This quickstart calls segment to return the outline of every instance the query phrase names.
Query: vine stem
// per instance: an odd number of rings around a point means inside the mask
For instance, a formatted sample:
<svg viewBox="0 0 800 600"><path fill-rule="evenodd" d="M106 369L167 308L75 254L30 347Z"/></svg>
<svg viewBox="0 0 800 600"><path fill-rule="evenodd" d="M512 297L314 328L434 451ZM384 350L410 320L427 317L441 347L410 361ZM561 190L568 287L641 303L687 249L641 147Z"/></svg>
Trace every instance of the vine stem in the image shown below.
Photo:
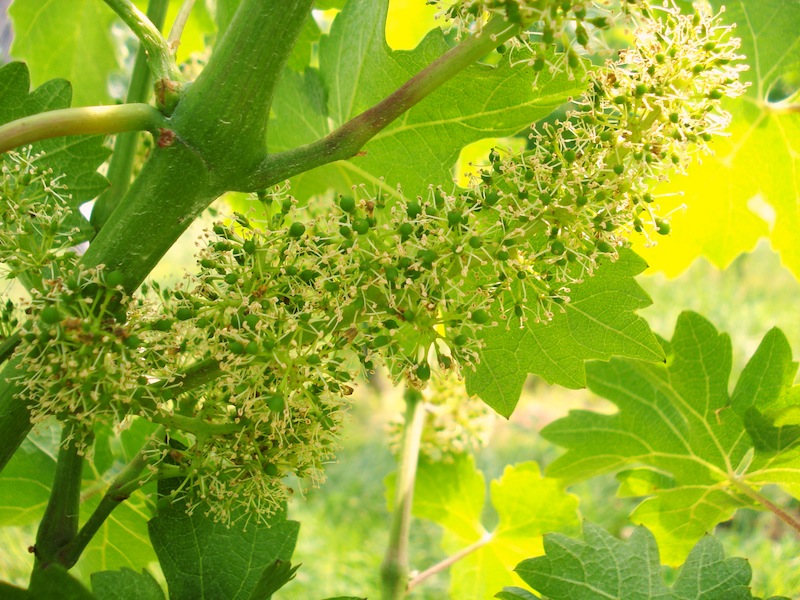
<svg viewBox="0 0 800 600"><path fill-rule="evenodd" d="M138 38L148 57L148 63L155 79L158 80L179 81L183 79L174 59L168 43L159 30L147 16L143 13L129 0L104 0L109 7L123 20Z"/></svg>
<svg viewBox="0 0 800 600"><path fill-rule="evenodd" d="M408 583L407 592L409 592L414 588L429 578L445 570L457 562L486 545L494 538L490 533L486 533L481 539L439 562L417 575Z"/></svg>
<svg viewBox="0 0 800 600"><path fill-rule="evenodd" d="M408 388L405 394L406 410L404 420L404 430L394 507L387 551L381 567L381 578L382 600L399 600L405 597L409 574L408 543L412 511L413 497L421 438L425 420L425 410L421 392Z"/></svg>
<svg viewBox="0 0 800 600"><path fill-rule="evenodd" d="M18 119L0 127L0 154L17 147L46 139L71 135L98 134L108 134L143 130L156 131L168 123L158 110L144 103L134 103L112 106L79 107L54 110Z"/></svg>
<svg viewBox="0 0 800 600"><path fill-rule="evenodd" d="M328 163L353 157L371 138L454 76L483 57L496 47L519 33L519 27L497 17L488 22L479 33L468 37L415 75L399 88L377 104L350 120L322 139L289 151L267 155L251 177L242 191L253 191L267 188L300 173Z"/></svg>
<svg viewBox="0 0 800 600"><path fill-rule="evenodd" d="M59 563L68 569L75 565L88 544L116 507L129 498L131 494L142 486L145 482L140 476L149 463L147 455L151 448L165 433L163 427L158 429L142 447L133 459L128 463L111 484L97 507L71 541L62 548L58 554Z"/></svg>
<svg viewBox="0 0 800 600"><path fill-rule="evenodd" d="M743 493L774 514L788 525L800 536L800 519L793 516L780 507L775 504L744 482L738 479L733 479L732 482L735 488Z"/></svg>
<svg viewBox="0 0 800 600"><path fill-rule="evenodd" d="M140 134L138 131L121 133L116 137L107 175L110 187L96 199L91 214L91 222L95 229L99 230L128 191L130 185L135 157ZM126 103L146 103L152 91L152 80L148 66L146 49L140 44L132 72L126 99ZM170 0L150 0L147 10L147 16L156 27L161 29L165 21Z"/></svg>
<svg viewBox="0 0 800 600"><path fill-rule="evenodd" d="M58 560L58 553L75 539L78 529L80 510L80 495L82 479L83 457L78 450L78 442L76 438L77 426L65 424L62 429L53 485L45 512L37 532L34 550L36 560L34 568L34 577L37 572Z"/></svg>

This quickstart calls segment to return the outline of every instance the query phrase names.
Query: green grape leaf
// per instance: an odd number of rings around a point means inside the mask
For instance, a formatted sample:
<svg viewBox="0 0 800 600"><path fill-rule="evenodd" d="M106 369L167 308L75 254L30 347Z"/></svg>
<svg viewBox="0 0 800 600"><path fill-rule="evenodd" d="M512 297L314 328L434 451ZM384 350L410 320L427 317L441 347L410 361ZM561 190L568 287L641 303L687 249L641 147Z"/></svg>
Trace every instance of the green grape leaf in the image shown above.
<svg viewBox="0 0 800 600"><path fill-rule="evenodd" d="M526 590L515 586L505 588L494 596L500 600L538 600L538 597Z"/></svg>
<svg viewBox="0 0 800 600"><path fill-rule="evenodd" d="M91 575L92 591L99 600L165 600L164 592L154 578L146 571L138 572L128 569L123 569L115 571L106 571L96 572Z"/></svg>
<svg viewBox="0 0 800 600"><path fill-rule="evenodd" d="M283 587L293 579L300 565L292 566L291 562L278 560L275 560L263 571L250 597L250 600L269 600L273 594Z"/></svg>
<svg viewBox="0 0 800 600"><path fill-rule="evenodd" d="M536 88L532 86L536 74L530 68L512 68L506 56L497 67L474 65L456 76L373 138L358 156L299 175L293 181L293 194L303 199L333 188L347 193L354 184L363 183L395 195L397 184L401 184L405 195L423 194L429 184L448 184L453 180L452 170L460 151L465 145L483 138L513 135L551 112L570 97L581 93L585 86L584 78L574 75L541 73ZM441 30L435 29L413 51L391 51L384 40L388 0L350 0L334 22L330 34L320 40L319 76L284 75L273 103L268 144L272 152L287 150L318 139L380 101L449 49ZM327 97L327 102L321 105L318 99Z"/></svg>
<svg viewBox="0 0 800 600"><path fill-rule="evenodd" d="M149 524L150 537L166 579L171 600L190 600L203 597L250 600L263 574L276 560L289 561L294 550L300 523L286 520L284 513L276 514L269 523L253 523L244 518L236 520L229 526L215 522L204 515L202 506L187 516L184 506L179 503L162 510Z"/></svg>
<svg viewBox="0 0 800 600"><path fill-rule="evenodd" d="M669 588L663 581L658 550L654 536L645 527L637 527L627 541L620 541L598 526L585 522L584 527L584 542L559 534L546 535L544 541L545 555L526 560L519 564L516 571L528 584L551 600L598 600L602 599L637 600L753 600L750 588L751 570L747 560L739 558L725 558L722 546L713 536L706 536L693 548L673 585Z"/></svg>
<svg viewBox="0 0 800 600"><path fill-rule="evenodd" d="M608 363L594 362L587 364L588 389L614 403L620 411L611 415L578 410L544 428L543 437L569 450L548 467L548 475L571 483L607 472L618 472L621 496L646 496L631 517L635 523L646 525L658 540L664 561L672 566L682 562L695 543L720 522L730 519L739 508L761 509L757 490L767 484L777 484L794 496L800 496L800 434L796 425L778 425L772 420L800 397L792 383L797 370L787 340L778 329L767 335L742 374L732 395L728 393L732 358L730 339L698 314L686 312L679 317L672 342L663 342L667 358L666 365L616 358Z"/></svg>
<svg viewBox="0 0 800 600"><path fill-rule="evenodd" d="M549 382L576 389L585 386L585 361L592 359L608 359L615 355L654 361L663 361L663 354L657 340L644 320L634 312L649 305L650 299L633 278L647 265L631 251L621 251L619 260L603 264L594 275L578 285L572 286L571 298L549 323L535 323L531 320L522 328L514 322L483 329L480 335L484 345L480 353L480 361L474 371L466 370L465 375L468 393L480 396L486 403L503 416L510 416L518 401L527 375L532 372Z"/></svg>
<svg viewBox="0 0 800 600"><path fill-rule="evenodd" d="M12 58L26 61L29 65L34 84L38 85L55 78L63 78L71 81L74 87L74 106L84 106L111 103L108 87L108 76L118 69L116 45L112 36L111 26L116 18L115 13L105 4L96 0L15 0L9 9L15 34L10 53Z"/></svg>
<svg viewBox="0 0 800 600"><path fill-rule="evenodd" d="M54 474L60 434L57 428L41 428L26 438L0 474L0 522L6 526L21 526L35 523L41 519L48 501Z"/></svg>
<svg viewBox="0 0 800 600"><path fill-rule="evenodd" d="M48 500L54 475L60 434L58 425L40 427L28 436L0 475L0 521L7 526L29 525L41 519ZM84 551L72 573L86 582L91 572L125 567L140 569L156 559L147 535L146 524L151 515L147 497L141 492L137 492L114 510ZM82 524L98 505L107 487L152 431L152 425L142 420L135 420L129 429L114 437L115 460L102 462L100 469L96 463L89 461L84 465L82 488L81 520ZM105 434L99 431L98 438L102 439Z"/></svg>
<svg viewBox="0 0 800 600"><path fill-rule="evenodd" d="M728 266L740 253L752 251L761 238L768 237L773 248L781 254L782 262L800 278L800 239L796 234L800 225L800 97L796 92L793 99L773 103L770 95L782 77L796 74L800 68L800 3L781 0L711 0L717 10L725 4L724 21L737 25L735 33L742 41L742 51L749 67L742 78L751 84L745 96L728 102L726 107L733 115L729 138L715 140L713 147L715 154L691 165L687 177L680 177L656 191L666 195L658 200L664 213L686 204L686 210L678 210L671 215L672 233L650 248L643 244L637 249L652 267L674 277L685 270L698 256L704 256L720 268Z"/></svg>
<svg viewBox="0 0 800 600"><path fill-rule="evenodd" d="M66 227L80 229L86 240L93 231L87 220L80 213L79 206L95 197L107 187L108 181L96 171L111 152L103 145L103 136L68 136L40 141L32 145L32 154L44 152L42 157L34 161L40 170L52 169L52 173L67 190L65 198L72 209L72 220L66 223ZM43 112L70 107L71 85L65 80L51 80L30 92L30 79L27 67L21 63L11 63L0 68L0 125L23 117Z"/></svg>
<svg viewBox="0 0 800 600"><path fill-rule="evenodd" d="M538 600L538 597L526 590L515 586L505 588L494 596L500 600Z"/></svg>
<svg viewBox="0 0 800 600"><path fill-rule="evenodd" d="M444 529L442 548L450 555L472 546L474 550L451 567L451 597L463 600L482 600L504 586L522 584L510 571L521 559L542 551L542 534L553 531L576 531L578 526L577 497L564 492L560 482L541 476L538 465L532 462L507 467L500 478L491 482L490 489L491 502L498 516L498 523L491 532L482 523L486 492L484 475L475 467L472 456L459 454L452 462L421 462L418 470L412 511L415 517L435 522ZM389 493L393 494L394 482L389 480Z"/></svg>
<svg viewBox="0 0 800 600"><path fill-rule="evenodd" d="M347 0L317 0L314 5L315 9L324 10L336 9L339 10L343 8Z"/></svg>

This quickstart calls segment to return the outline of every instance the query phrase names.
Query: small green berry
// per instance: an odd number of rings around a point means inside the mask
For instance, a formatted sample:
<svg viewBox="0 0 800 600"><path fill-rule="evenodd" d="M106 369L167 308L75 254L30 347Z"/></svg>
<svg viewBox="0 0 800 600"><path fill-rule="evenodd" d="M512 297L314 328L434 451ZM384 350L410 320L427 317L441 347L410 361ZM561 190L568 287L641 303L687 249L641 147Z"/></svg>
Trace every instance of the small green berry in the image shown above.
<svg viewBox="0 0 800 600"><path fill-rule="evenodd" d="M470 318L474 323L481 325L487 323L490 319L490 315L486 310L482 309L477 309L471 313Z"/></svg>
<svg viewBox="0 0 800 600"><path fill-rule="evenodd" d="M280 413L284 411L285 407L285 402L284 397L278 394L274 394L268 398L266 402L267 406L271 412L276 413Z"/></svg>
<svg viewBox="0 0 800 600"><path fill-rule="evenodd" d="M48 325L53 325L59 323L61 320L61 315L59 310L54 306L45 306L40 313L39 317L42 322Z"/></svg>
<svg viewBox="0 0 800 600"><path fill-rule="evenodd" d="M417 366L416 371L416 376L422 381L427 381L430 379L431 373L430 365L426 362L422 362Z"/></svg>
<svg viewBox="0 0 800 600"><path fill-rule="evenodd" d="M192 309L187 307L182 307L177 310L175 314L176 318L180 321L185 321L194 318L196 312Z"/></svg>
<svg viewBox="0 0 800 600"><path fill-rule="evenodd" d="M299 238L305 233L306 229L305 224L298 222L294 222L289 229L289 233L290 237L295 238Z"/></svg>
<svg viewBox="0 0 800 600"><path fill-rule="evenodd" d="M463 346L467 344L469 340L468 336L464 334L460 334L453 338L453 344L456 346Z"/></svg>
<svg viewBox="0 0 800 600"><path fill-rule="evenodd" d="M370 228L370 225L367 219L361 218L355 220L353 224L353 230L357 233L361 235L367 234Z"/></svg>
<svg viewBox="0 0 800 600"><path fill-rule="evenodd" d="M349 196L342 196L339 204L341 209L346 213L351 213L355 212L356 208L356 203L355 199Z"/></svg>

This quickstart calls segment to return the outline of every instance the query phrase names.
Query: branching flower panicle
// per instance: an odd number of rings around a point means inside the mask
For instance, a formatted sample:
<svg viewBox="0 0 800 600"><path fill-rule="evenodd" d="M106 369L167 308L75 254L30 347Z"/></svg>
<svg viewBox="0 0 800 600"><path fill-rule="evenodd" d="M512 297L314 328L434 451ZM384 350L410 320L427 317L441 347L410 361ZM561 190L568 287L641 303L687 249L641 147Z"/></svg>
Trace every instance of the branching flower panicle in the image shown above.
<svg viewBox="0 0 800 600"><path fill-rule="evenodd" d="M669 223L658 215L650 187L673 173L683 171L693 154L706 150L713 135L723 133L730 118L720 105L723 98L738 96L744 89L737 76L743 67L736 66L738 41L708 13L700 9L693 15L681 15L673 5L665 6L659 18L641 19L632 47L620 52L620 58L590 72L589 90L565 119L552 125L534 126L529 150L503 157L495 150L490 157L493 168L475 179L474 186L482 199L490 198L503 209L506 220L523 224L533 218L547 241L529 249L529 258L544 280L551 282L551 296L568 298L568 285L592 272L602 256L613 256L634 231L647 235L650 230L662 234L669 233Z"/></svg>
<svg viewBox="0 0 800 600"><path fill-rule="evenodd" d="M29 273L40 273L57 261L59 256L74 245L77 229L71 227L72 215L67 202L67 191L50 170L42 171L36 163L43 155L35 155L29 147L18 152L7 152L0 157L0 262L10 278L23 276Z"/></svg>
<svg viewBox="0 0 800 600"><path fill-rule="evenodd" d="M461 0L453 3L442 0L427 0L428 4L436 5L440 10L439 14L456 32L456 37L480 31L489 19L503 19L510 24L521 27L523 32L509 42L512 47L523 46L529 50L531 58L525 60L537 71L549 66L553 71L563 67L564 62L573 70L581 64L576 45L588 50L600 32L606 31L621 19L626 19L630 14L645 10L647 3L642 0L516 0ZM559 45L564 51L554 58L551 51Z"/></svg>
<svg viewBox="0 0 800 600"><path fill-rule="evenodd" d="M32 422L36 423L52 415L64 420L91 422L102 418L121 420L131 412L135 389L144 383L152 368L149 354L140 350L140 339L136 331L145 326L140 314L130 314L132 309L120 288L121 276L118 272L107 273L100 269L85 270L74 265L72 269L61 277L45 281L45 288L32 290L32 298L26 312L31 316L22 327L22 344L17 352L21 357L19 382L22 387L19 398L31 405Z"/></svg>

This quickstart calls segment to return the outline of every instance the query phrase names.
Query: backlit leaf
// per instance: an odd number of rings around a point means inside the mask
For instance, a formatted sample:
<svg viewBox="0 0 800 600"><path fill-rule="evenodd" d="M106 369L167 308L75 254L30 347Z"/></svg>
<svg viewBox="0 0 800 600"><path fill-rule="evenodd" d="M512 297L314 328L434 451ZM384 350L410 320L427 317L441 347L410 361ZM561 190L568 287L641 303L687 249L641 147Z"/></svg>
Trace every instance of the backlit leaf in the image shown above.
<svg viewBox="0 0 800 600"><path fill-rule="evenodd" d="M752 251L761 237L769 237L772 245L781 255L784 264L800 278L800 239L797 234L800 223L800 99L796 92L791 100L773 101L771 94L780 78L797 72L800 67L800 2L785 0L712 0L715 9L725 5L724 21L737 24L736 35L742 39L742 49L750 68L742 77L751 84L746 96L728 102L727 107L733 115L730 138L715 140L713 147L716 154L690 166L688 177L677 177L668 185L659 188L658 193L668 194L658 200L664 213L686 204L686 211L679 210L672 215L672 234L658 240L658 246L647 247L643 244L636 248L653 268L674 276L682 272L699 256L705 256L720 268L727 267L740 253ZM684 191L684 195L668 195Z"/></svg>
<svg viewBox="0 0 800 600"><path fill-rule="evenodd" d="M89 0L15 0L8 11L13 23L15 35L10 54L15 59L27 61L31 70L31 76L35 86L55 78L68 79L74 86L74 106L84 106L111 103L108 87L108 76L119 67L115 43L111 33L111 25L116 19L115 13L103 2Z"/></svg>
<svg viewBox="0 0 800 600"><path fill-rule="evenodd" d="M744 371L732 395L728 393L731 364L731 345L728 336L720 333L702 317L692 312L680 315L672 342L664 342L667 364L655 364L615 357L610 363L592 362L587 365L588 389L614 403L620 411L611 415L578 410L544 428L543 436L569 451L549 466L548 475L574 482L607 472L618 473L621 494L647 497L632 514L633 521L647 526L655 536L666 564L680 564L697 541L720 522L730 519L739 508L761 509L756 492L766 484L777 484L795 496L800 496L800 434L796 425L775 426L771 418L785 409L787 401L798 397L792 383L797 370L785 337L777 329L768 334Z"/></svg>
<svg viewBox="0 0 800 600"><path fill-rule="evenodd" d="M475 468L472 456L460 455L451 463L420 462L416 483L413 510L414 516L435 522L445 529L442 541L443 549L450 555L470 547L474 550L450 568L451 597L463 600L483 600L504 586L522 584L511 572L515 565L524 558L542 552L542 534L553 531L575 531L578 525L577 498L564 492L558 481L542 477L537 464L530 462L507 467L500 478L491 482L489 497L498 517L497 525L489 531L482 522L486 493L484 475Z"/></svg>

